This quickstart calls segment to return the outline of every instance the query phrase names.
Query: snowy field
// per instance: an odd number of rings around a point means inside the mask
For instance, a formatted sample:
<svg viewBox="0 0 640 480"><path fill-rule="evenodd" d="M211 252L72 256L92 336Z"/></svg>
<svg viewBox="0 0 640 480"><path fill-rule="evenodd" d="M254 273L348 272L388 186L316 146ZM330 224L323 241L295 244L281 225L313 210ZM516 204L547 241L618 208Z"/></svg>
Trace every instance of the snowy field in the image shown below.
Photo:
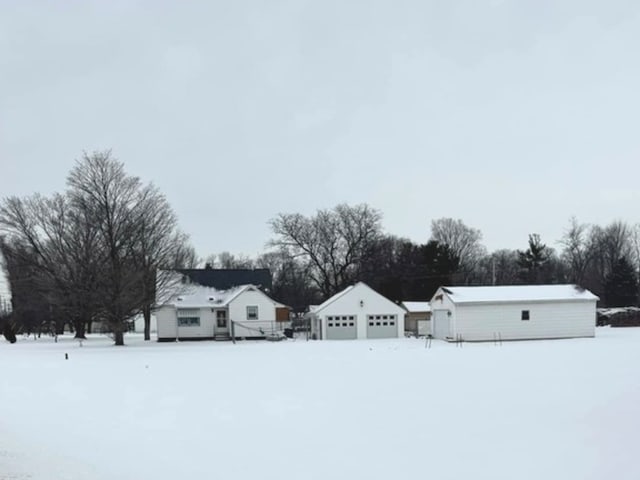
<svg viewBox="0 0 640 480"><path fill-rule="evenodd" d="M281 342L145 344L138 336L127 337L128 347L114 348L106 337L92 337L81 347L71 339L21 339L15 346L0 341L0 479L66 480L289 479L378 479L537 480L640 479L640 462L635 454L640 446L640 329L598 329L596 339L504 343L501 348L490 344L465 344L463 348L437 341L427 350L423 340L407 339L370 341L308 342L301 340Z"/></svg>

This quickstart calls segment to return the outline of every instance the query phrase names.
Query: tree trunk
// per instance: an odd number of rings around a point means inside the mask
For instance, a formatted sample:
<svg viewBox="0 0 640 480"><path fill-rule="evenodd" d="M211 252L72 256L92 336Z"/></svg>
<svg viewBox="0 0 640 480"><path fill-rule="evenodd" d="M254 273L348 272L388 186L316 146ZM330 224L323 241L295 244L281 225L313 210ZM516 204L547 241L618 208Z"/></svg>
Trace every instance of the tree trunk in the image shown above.
<svg viewBox="0 0 640 480"><path fill-rule="evenodd" d="M124 334L119 327L114 333L115 339L115 345L118 346L124 346Z"/></svg>
<svg viewBox="0 0 640 480"><path fill-rule="evenodd" d="M73 322L75 327L75 334L74 338L77 339L86 339L85 330L85 322L81 320L79 320Z"/></svg>
<svg viewBox="0 0 640 480"><path fill-rule="evenodd" d="M86 333L89 334L93 333L92 332L92 321L88 321L87 324L87 329Z"/></svg>
<svg viewBox="0 0 640 480"><path fill-rule="evenodd" d="M145 306L144 308L143 306L144 326L144 340L148 342L151 338L150 337L151 312L151 307L149 306Z"/></svg>

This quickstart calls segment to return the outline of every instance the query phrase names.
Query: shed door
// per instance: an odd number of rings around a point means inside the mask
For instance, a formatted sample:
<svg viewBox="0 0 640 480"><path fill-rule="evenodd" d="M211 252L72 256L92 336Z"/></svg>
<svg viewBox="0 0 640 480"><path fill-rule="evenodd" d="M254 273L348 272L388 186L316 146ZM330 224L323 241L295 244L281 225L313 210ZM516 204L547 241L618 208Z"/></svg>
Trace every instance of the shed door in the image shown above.
<svg viewBox="0 0 640 480"><path fill-rule="evenodd" d="M435 310L432 317L434 337L438 339L444 339L451 336L450 323L450 317L447 310Z"/></svg>
<svg viewBox="0 0 640 480"><path fill-rule="evenodd" d="M334 316L326 316L326 339L357 339L357 326L356 317L352 315L338 315Z"/></svg>
<svg viewBox="0 0 640 480"><path fill-rule="evenodd" d="M379 315L367 315L367 338L398 338L398 324L396 315L386 315L383 314Z"/></svg>

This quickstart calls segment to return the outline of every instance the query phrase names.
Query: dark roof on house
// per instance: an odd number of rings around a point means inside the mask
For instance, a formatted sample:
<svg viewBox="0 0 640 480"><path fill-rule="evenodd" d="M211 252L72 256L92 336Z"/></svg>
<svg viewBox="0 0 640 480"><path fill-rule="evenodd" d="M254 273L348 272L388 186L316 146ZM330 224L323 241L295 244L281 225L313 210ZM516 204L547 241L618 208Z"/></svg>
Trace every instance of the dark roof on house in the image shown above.
<svg viewBox="0 0 640 480"><path fill-rule="evenodd" d="M219 290L226 290L237 286L251 284L257 286L261 289L268 292L272 289L272 277L269 269L180 269L176 271L187 276L191 282L207 287L212 287Z"/></svg>

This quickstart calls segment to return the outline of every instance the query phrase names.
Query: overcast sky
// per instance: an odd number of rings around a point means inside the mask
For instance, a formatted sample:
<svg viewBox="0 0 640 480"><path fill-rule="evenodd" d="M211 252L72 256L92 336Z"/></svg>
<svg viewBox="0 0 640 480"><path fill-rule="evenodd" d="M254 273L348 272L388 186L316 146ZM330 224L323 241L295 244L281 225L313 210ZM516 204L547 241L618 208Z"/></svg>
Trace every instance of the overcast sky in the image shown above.
<svg viewBox="0 0 640 480"><path fill-rule="evenodd" d="M111 149L131 173L158 185L168 197L201 256L225 250L255 255L270 237L267 221L279 212L311 213L344 202L369 204L383 212L385 231L420 242L427 241L432 218L456 217L483 232L486 248L526 248L527 235L535 231L554 247L573 214L581 221L603 224L615 219L640 222L640 1L515 1L218 1L86 1L44 2L0 0L0 196L62 191L67 173L83 150Z"/></svg>

